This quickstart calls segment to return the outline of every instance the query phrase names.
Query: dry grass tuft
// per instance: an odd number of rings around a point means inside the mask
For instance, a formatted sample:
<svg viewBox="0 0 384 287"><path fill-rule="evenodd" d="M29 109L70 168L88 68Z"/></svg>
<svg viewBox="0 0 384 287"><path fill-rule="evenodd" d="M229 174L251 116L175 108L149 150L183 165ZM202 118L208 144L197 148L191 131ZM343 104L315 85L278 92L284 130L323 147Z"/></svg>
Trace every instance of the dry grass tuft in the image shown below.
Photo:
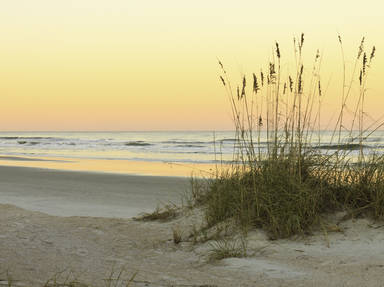
<svg viewBox="0 0 384 287"><path fill-rule="evenodd" d="M173 229L172 227L173 241L175 245L176 243L176 245L180 243L181 241L182 243L182 232L180 228L178 227L174 227Z"/></svg>
<svg viewBox="0 0 384 287"><path fill-rule="evenodd" d="M173 204L168 204L162 207L163 208L158 207L151 213L145 213L140 216L141 217L134 218L135 220L144 221L169 221L174 219L178 216L180 212L180 208Z"/></svg>

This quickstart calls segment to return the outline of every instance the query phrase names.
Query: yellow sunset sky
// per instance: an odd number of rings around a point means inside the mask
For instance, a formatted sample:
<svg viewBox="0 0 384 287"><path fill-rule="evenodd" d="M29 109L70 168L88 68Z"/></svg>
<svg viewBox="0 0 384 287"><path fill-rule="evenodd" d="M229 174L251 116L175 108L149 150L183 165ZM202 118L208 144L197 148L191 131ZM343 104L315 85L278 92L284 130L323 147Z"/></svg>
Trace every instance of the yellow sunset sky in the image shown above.
<svg viewBox="0 0 384 287"><path fill-rule="evenodd" d="M368 52L374 44L377 49L377 55L369 75L367 103L367 112L376 117L383 114L384 38L383 5L381 1L326 0L322 1L286 1L148 0L133 1L129 0L10 0L0 2L0 130L223 130L232 129L230 107L219 79L220 71L216 59L223 61L235 84L242 75L260 71L270 59L275 40L280 43L282 55L288 66L293 57L293 37L305 33L305 52L311 60L319 48L323 56L322 78L329 86L324 100L326 116L332 117L340 98L342 65L340 49L337 39L338 32L343 38L347 69L351 70L362 35L366 37L366 45Z"/></svg>

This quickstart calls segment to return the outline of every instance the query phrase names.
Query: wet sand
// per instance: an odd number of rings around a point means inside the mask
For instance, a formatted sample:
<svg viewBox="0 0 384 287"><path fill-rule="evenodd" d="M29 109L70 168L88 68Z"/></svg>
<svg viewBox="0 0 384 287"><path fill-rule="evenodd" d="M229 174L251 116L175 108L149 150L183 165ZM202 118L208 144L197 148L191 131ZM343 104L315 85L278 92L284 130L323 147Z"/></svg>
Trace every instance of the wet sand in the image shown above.
<svg viewBox="0 0 384 287"><path fill-rule="evenodd" d="M0 166L11 166L30 167L71 171L96 172L137 175L160 176L187 177L193 176L200 177L206 177L211 175L216 169L216 165L207 163L181 163L173 162L143 161L121 160L95 159L73 158L45 157L0 156Z"/></svg>

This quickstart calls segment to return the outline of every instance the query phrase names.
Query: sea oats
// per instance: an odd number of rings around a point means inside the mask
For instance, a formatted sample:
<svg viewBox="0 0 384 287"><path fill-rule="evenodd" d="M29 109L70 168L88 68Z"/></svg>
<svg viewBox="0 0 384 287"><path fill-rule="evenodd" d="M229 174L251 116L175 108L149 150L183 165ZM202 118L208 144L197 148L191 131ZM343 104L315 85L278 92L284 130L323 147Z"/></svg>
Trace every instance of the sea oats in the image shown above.
<svg viewBox="0 0 384 287"><path fill-rule="evenodd" d="M339 43L342 44L342 39L339 33L338 37Z"/></svg>
<svg viewBox="0 0 384 287"><path fill-rule="evenodd" d="M263 123L262 118L260 115L259 118L258 123L259 127L263 126Z"/></svg>
<svg viewBox="0 0 384 287"><path fill-rule="evenodd" d="M219 59L218 62L221 68L224 69L224 68L222 63Z"/></svg>
<svg viewBox="0 0 384 287"><path fill-rule="evenodd" d="M280 51L278 42L274 43L276 44L276 54L279 59L280 59L281 55L280 56Z"/></svg>
<svg viewBox="0 0 384 287"><path fill-rule="evenodd" d="M375 55L375 54L376 49L374 45L372 48L372 50L370 55L370 59L369 62L371 62Z"/></svg>
<svg viewBox="0 0 384 287"><path fill-rule="evenodd" d="M303 65L301 65L299 76L298 81L298 92L300 95L303 91Z"/></svg>
<svg viewBox="0 0 384 287"><path fill-rule="evenodd" d="M261 85L264 86L264 75L262 71L260 73L261 81Z"/></svg>
<svg viewBox="0 0 384 287"><path fill-rule="evenodd" d="M257 77L254 72L253 75L253 90L256 95L259 89L259 87Z"/></svg>
<svg viewBox="0 0 384 287"><path fill-rule="evenodd" d="M293 90L293 81L290 75L289 77L289 86L291 94Z"/></svg>
<svg viewBox="0 0 384 287"><path fill-rule="evenodd" d="M360 44L358 52L358 54L357 58L359 59L364 50L364 45L365 37L363 37Z"/></svg>
<svg viewBox="0 0 384 287"><path fill-rule="evenodd" d="M265 73L260 73L258 78L253 74L253 93L257 92L265 77L267 88L263 96L252 102L252 108L248 109L246 100L236 102L236 95L229 91L233 117L236 131L234 161L231 170L216 173L204 197L206 203L205 216L207 226L219 226L224 222L231 222L240 227L235 233L249 230L249 228L263 228L271 239L288 238L296 234L303 235L315 228L322 227L323 214L336 211L342 208L351 212L350 216L369 214L378 219L384 219L383 197L380 193L384 186L384 156L370 158L365 154L371 147L364 142L376 130L384 126L384 122L380 120L371 125L364 122L368 116L364 109L366 105L366 82L370 62L375 55L375 46L369 54L364 50L365 38L361 40L358 52L354 57L353 71L350 77L346 70L351 64L346 61L341 36L338 36L342 55L341 99L340 112L333 131L323 134L322 127L324 119L321 115L322 104L324 83L320 82L320 73L322 54L316 49L314 65L307 66L308 73L304 74L304 33L295 38L294 65L296 69L293 75L281 73L280 64L280 47L276 41L272 47L272 60L267 62ZM240 82L237 92L241 100L246 84L244 76L242 88ZM283 95L292 93L293 98L289 99ZM351 103L348 98L355 98L357 103ZM358 156L349 154L353 151L359 151ZM333 139L338 130L339 140ZM289 66L284 63L284 69L289 70ZM257 141L254 136L257 131Z"/></svg>
<svg viewBox="0 0 384 287"><path fill-rule="evenodd" d="M359 75L359 79L360 87L362 84L362 80L363 72L361 69Z"/></svg>
<svg viewBox="0 0 384 287"><path fill-rule="evenodd" d="M246 79L244 75L243 77L243 81L242 88L241 97L242 99L245 95L246 81Z"/></svg>
<svg viewBox="0 0 384 287"><path fill-rule="evenodd" d="M275 83L276 75L275 64L270 62L269 65L269 79L268 83L274 84Z"/></svg>
<svg viewBox="0 0 384 287"><path fill-rule="evenodd" d="M302 33L301 36L299 45L299 49L300 53L301 53L304 41L304 33Z"/></svg>

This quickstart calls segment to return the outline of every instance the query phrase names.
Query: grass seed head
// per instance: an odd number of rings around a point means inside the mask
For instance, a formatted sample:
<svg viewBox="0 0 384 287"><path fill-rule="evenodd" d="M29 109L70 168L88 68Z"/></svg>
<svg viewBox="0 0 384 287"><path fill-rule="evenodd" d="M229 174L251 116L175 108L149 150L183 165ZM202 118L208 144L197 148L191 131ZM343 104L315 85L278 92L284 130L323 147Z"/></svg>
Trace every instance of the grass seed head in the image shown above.
<svg viewBox="0 0 384 287"><path fill-rule="evenodd" d="M361 56L364 50L364 45L365 37L363 37L360 44L358 52L358 54L357 58L359 59Z"/></svg>
<svg viewBox="0 0 384 287"><path fill-rule="evenodd" d="M218 62L222 70L223 69L224 71L224 68L222 63L219 59Z"/></svg>
<svg viewBox="0 0 384 287"><path fill-rule="evenodd" d="M359 79L360 87L362 84L362 79L363 73L361 69L359 75Z"/></svg>
<svg viewBox="0 0 384 287"><path fill-rule="evenodd" d="M270 62L269 65L269 79L268 83L270 84L274 84L275 83L276 75L275 64Z"/></svg>
<svg viewBox="0 0 384 287"><path fill-rule="evenodd" d="M276 44L276 54L278 58L279 60L281 56L280 54L280 51L278 42L274 43Z"/></svg>
<svg viewBox="0 0 384 287"><path fill-rule="evenodd" d="M370 56L370 62L371 62L375 55L376 49L374 45L372 48L372 50Z"/></svg>
<svg viewBox="0 0 384 287"><path fill-rule="evenodd" d="M298 92L300 95L303 91L303 65L301 65L299 76L298 81Z"/></svg>
<svg viewBox="0 0 384 287"><path fill-rule="evenodd" d="M301 33L301 36L299 46L300 53L301 53L304 41L304 33Z"/></svg>
<svg viewBox="0 0 384 287"><path fill-rule="evenodd" d="M261 85L264 86L264 75L262 71L260 73L261 81Z"/></svg>
<svg viewBox="0 0 384 287"><path fill-rule="evenodd" d="M257 77L254 72L253 75L253 90L256 95L259 89L259 87Z"/></svg>
<svg viewBox="0 0 384 287"><path fill-rule="evenodd" d="M243 98L245 95L246 81L246 79L244 75L243 77L242 90L241 94L241 98Z"/></svg>
<svg viewBox="0 0 384 287"><path fill-rule="evenodd" d="M290 75L289 77L289 86L291 94L293 91L293 81Z"/></svg>

